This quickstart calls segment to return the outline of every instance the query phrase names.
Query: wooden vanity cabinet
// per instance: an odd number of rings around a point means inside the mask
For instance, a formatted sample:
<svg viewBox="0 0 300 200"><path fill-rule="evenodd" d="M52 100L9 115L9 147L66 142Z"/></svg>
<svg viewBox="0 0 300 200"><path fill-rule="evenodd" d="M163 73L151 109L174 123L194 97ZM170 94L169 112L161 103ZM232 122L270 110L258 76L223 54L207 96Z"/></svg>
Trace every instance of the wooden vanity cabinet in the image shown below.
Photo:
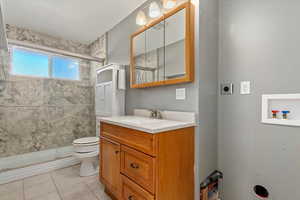
<svg viewBox="0 0 300 200"><path fill-rule="evenodd" d="M194 200L194 127L185 128L153 134L148 133L123 127L101 122L100 145L100 181L105 185L107 193L117 200Z"/></svg>
<svg viewBox="0 0 300 200"><path fill-rule="evenodd" d="M100 143L100 153L101 151L100 161L101 163L99 172L100 172L101 181L104 183L110 193L115 196L118 196L119 192L120 184L120 144L114 142L110 140L104 139L106 138L101 138Z"/></svg>

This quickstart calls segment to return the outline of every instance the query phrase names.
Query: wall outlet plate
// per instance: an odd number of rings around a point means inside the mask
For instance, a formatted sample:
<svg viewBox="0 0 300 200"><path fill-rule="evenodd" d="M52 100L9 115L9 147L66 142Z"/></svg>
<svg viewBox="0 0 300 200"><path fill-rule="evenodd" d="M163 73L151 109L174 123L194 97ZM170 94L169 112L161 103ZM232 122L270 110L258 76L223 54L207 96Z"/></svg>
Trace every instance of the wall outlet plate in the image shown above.
<svg viewBox="0 0 300 200"><path fill-rule="evenodd" d="M251 85L250 81L242 81L240 84L240 94L244 94L242 95L247 94L251 94Z"/></svg>
<svg viewBox="0 0 300 200"><path fill-rule="evenodd" d="M232 95L233 93L233 84L231 83L224 83L222 84L221 85L221 95Z"/></svg>
<svg viewBox="0 0 300 200"><path fill-rule="evenodd" d="M179 88L177 89L176 90L176 100L185 100L186 98L186 89L184 88Z"/></svg>

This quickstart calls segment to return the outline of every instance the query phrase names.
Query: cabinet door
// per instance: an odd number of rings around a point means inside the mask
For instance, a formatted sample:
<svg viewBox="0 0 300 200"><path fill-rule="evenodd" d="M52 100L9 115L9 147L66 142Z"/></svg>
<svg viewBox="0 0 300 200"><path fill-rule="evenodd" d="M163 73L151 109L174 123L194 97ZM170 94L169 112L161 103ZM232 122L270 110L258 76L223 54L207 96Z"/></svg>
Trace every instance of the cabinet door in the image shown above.
<svg viewBox="0 0 300 200"><path fill-rule="evenodd" d="M116 197L118 198L120 193L119 194L120 184L120 144L111 141L104 138L101 138L101 144L100 142L101 152L101 161L101 165L100 174L101 180L105 185L109 191L111 193Z"/></svg>
<svg viewBox="0 0 300 200"><path fill-rule="evenodd" d="M113 101L112 96L113 92L112 89L113 91L112 83L108 83L110 84L106 84L105 87L104 95L105 101L104 99L105 103L105 115L111 115L112 113L112 99Z"/></svg>
<svg viewBox="0 0 300 200"><path fill-rule="evenodd" d="M105 111L105 92L104 94L105 89L104 85L98 85L100 86L96 86L95 97L95 106L96 114L99 115L103 115Z"/></svg>

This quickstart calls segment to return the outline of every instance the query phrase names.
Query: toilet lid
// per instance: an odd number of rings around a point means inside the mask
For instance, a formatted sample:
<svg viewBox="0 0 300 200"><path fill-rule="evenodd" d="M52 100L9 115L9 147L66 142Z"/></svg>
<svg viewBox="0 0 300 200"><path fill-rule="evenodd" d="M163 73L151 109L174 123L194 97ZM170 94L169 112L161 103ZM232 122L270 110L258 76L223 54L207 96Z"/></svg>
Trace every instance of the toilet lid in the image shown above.
<svg viewBox="0 0 300 200"><path fill-rule="evenodd" d="M99 142L99 138L97 137L87 137L83 138L77 139L73 141L73 144L88 144L97 143Z"/></svg>

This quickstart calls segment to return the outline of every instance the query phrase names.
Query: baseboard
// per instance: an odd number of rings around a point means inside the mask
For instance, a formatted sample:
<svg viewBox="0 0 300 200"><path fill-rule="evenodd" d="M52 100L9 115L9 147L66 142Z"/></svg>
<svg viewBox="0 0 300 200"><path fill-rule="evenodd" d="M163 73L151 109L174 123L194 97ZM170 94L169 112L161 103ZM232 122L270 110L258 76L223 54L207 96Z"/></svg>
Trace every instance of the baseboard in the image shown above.
<svg viewBox="0 0 300 200"><path fill-rule="evenodd" d="M72 157L69 157L61 159L52 161L40 164L30 166L22 168L15 169L0 173L0 184L4 184L10 182L20 180L29 177L49 172L55 170L78 164L79 162L76 158Z"/></svg>

